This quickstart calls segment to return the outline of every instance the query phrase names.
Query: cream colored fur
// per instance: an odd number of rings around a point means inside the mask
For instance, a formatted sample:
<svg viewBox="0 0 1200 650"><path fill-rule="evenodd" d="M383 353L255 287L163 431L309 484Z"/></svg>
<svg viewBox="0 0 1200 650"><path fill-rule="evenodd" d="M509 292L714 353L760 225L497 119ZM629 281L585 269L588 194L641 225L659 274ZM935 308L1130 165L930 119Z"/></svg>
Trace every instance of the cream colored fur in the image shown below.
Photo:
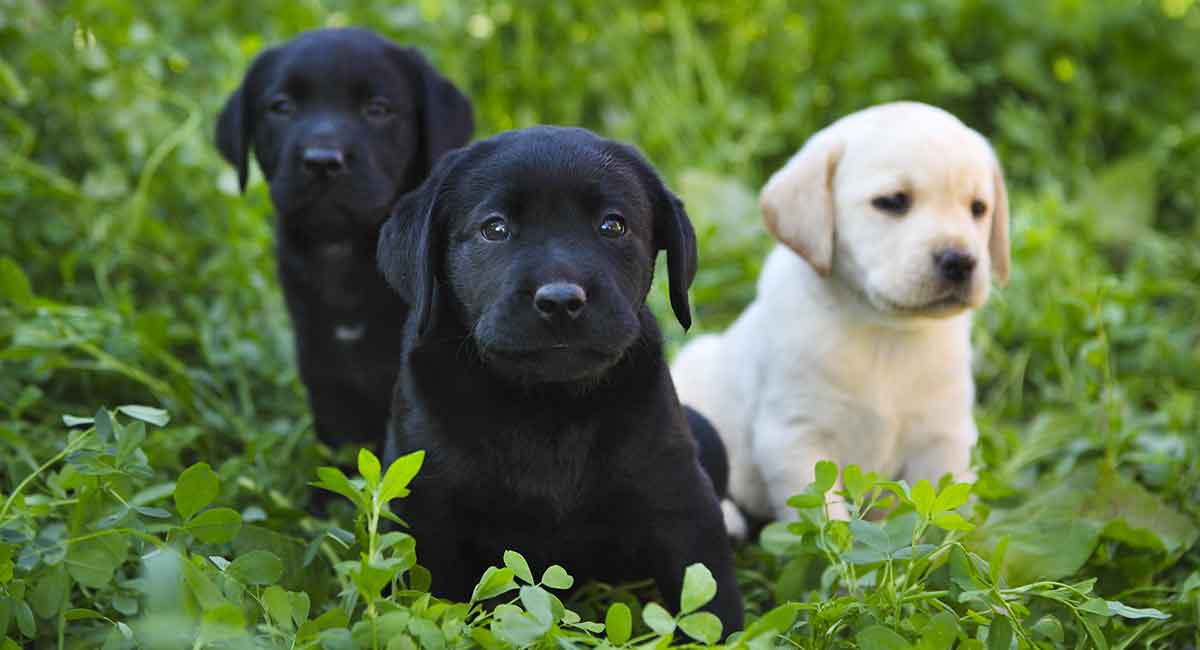
<svg viewBox="0 0 1200 650"><path fill-rule="evenodd" d="M712 420L730 452L730 496L745 510L761 518L788 518L794 514L785 501L814 481L814 464L822 458L914 482L951 473L960 479L970 478L970 453L978 435L973 418L974 389L971 373L970 312L986 302L992 275L1001 283L1008 275L1008 205L1000 165L985 139L939 108L908 102L877 106L843 118L814 136L766 185L760 198L767 228L779 241L761 272L756 299L725 333L698 337L679 353L671 370L680 398ZM968 282L952 287L938 273L933 254L950 248L978 259ZM873 199L903 191L911 197L911 208L900 217L873 206ZM987 213L973 217L971 202L983 201ZM844 505L830 501L831 514L845 518Z"/></svg>

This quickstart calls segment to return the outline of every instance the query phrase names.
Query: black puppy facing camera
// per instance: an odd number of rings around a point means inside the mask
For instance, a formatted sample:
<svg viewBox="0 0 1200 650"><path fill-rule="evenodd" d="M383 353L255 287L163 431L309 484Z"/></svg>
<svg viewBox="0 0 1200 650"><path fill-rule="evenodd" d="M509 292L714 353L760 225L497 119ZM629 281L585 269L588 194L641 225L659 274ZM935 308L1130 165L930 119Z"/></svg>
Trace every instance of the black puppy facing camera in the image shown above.
<svg viewBox="0 0 1200 650"><path fill-rule="evenodd" d="M386 277L412 305L395 399L391 455L424 448L426 461L401 509L419 543L419 559L432 573L435 594L465 600L482 571L510 548L520 551L537 568L560 562L579 578L612 581L653 577L671 606L678 606L685 567L698 561L710 568L720 588L709 608L721 618L726 634L742 627L742 605L716 494L697 457L697 450L663 359L661 333L646 303L658 250L667 251L671 304L681 325L691 324L687 290L695 272L697 245L684 208L638 151L581 129L538 127L503 134L446 155L422 186L399 203L380 235L379 262Z"/></svg>
<svg viewBox="0 0 1200 650"><path fill-rule="evenodd" d="M258 55L219 116L216 142L223 156L236 167L243 190L247 182L249 153L252 148L268 184L276 215L278 273L294 328L300 376L307 389L318 436L327 443L382 441L386 427L407 306L386 284L376 269L375 254L380 228L390 208L402 194L418 186L444 152L462 145L471 137L473 122L471 103L415 50L400 47L368 30L348 28L313 30Z"/></svg>

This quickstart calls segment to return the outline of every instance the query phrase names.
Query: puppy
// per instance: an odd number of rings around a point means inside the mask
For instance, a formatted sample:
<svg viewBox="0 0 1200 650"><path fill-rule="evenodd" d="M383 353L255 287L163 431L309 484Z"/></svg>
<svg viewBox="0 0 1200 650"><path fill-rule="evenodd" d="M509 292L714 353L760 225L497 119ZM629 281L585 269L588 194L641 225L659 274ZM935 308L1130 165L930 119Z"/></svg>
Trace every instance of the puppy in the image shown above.
<svg viewBox="0 0 1200 650"><path fill-rule="evenodd" d="M695 237L684 208L638 151L581 129L538 127L503 134L446 155L422 187L399 203L380 236L379 259L384 276L413 304L396 391L395 453L426 449L426 461L400 513L411 525L436 595L465 600L482 571L511 547L537 567L559 562L581 579L620 580L653 576L666 600L678 606L685 567L700 561L712 571L720 588L710 607L730 633L742 626L742 604L714 487L702 469L663 357L661 334L646 302L658 250L666 250L671 303L681 325L691 325L687 291L696 269Z"/></svg>
<svg viewBox="0 0 1200 650"><path fill-rule="evenodd" d="M970 364L970 313L988 299L990 274L1003 284L1009 269L1008 200L999 162L984 138L941 109L907 102L883 105L852 114L816 134L762 189L761 204L767 229L780 242L763 266L756 299L725 333L698 338L679 352L672 370L682 400L710 418L730 450L730 495L743 508L758 518L788 518L794 514L785 501L814 481L814 464L823 458L915 482L951 473L959 480L970 479L969 458L977 433L972 414L974 395ZM843 503L830 503L831 515L847 517Z"/></svg>
<svg viewBox="0 0 1200 650"><path fill-rule="evenodd" d="M419 185L442 154L467 142L473 130L472 108L467 99L412 49L403 48L363 29L323 29L304 33L284 45L263 51L252 63L242 83L227 102L217 122L216 139L220 152L236 168L243 191L247 183L249 153L252 148L268 184L276 214L278 272L295 333L299 372L306 387L318 437L328 444L378 442L383 440L400 353L400 343L407 307L378 274L375 258L379 230L396 198Z"/></svg>

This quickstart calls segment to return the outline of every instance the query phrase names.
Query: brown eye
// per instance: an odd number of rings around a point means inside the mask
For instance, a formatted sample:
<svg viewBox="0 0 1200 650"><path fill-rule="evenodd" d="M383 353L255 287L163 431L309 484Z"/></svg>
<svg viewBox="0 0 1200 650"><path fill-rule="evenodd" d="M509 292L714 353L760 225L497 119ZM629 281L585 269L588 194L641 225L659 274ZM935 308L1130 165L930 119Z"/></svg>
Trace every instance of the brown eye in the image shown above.
<svg viewBox="0 0 1200 650"><path fill-rule="evenodd" d="M485 221L481 226L480 231L481 235L486 241L497 242L508 240L511 235L506 221L502 217L494 216Z"/></svg>
<svg viewBox="0 0 1200 650"><path fill-rule="evenodd" d="M982 201L977 199L972 201L970 208L972 214L976 219L983 217L987 211L987 205Z"/></svg>
<svg viewBox="0 0 1200 650"><path fill-rule="evenodd" d="M880 196L873 199L871 203L874 207L882 211L896 216L900 216L906 213L911 206L911 196L906 192L897 192L893 194Z"/></svg>
<svg viewBox="0 0 1200 650"><path fill-rule="evenodd" d="M364 107L364 115L369 119L379 121L388 119L392 114L392 110L390 105L385 99L379 98L375 98Z"/></svg>
<svg viewBox="0 0 1200 650"><path fill-rule="evenodd" d="M598 230L601 235L610 238L618 238L624 235L627 229L624 219L620 216L616 214L607 214L598 226Z"/></svg>
<svg viewBox="0 0 1200 650"><path fill-rule="evenodd" d="M272 114L279 116L287 116L292 114L295 109L295 104L288 97L277 97L269 104L269 109Z"/></svg>

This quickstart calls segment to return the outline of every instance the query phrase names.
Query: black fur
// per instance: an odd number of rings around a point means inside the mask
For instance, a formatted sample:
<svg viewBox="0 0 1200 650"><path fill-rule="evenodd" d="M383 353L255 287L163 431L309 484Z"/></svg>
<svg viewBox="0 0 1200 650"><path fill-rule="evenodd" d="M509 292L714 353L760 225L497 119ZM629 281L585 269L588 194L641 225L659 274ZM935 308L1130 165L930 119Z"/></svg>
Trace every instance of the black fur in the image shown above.
<svg viewBox="0 0 1200 650"><path fill-rule="evenodd" d="M247 182L249 153L252 148L269 185L276 212L278 273L294 328L300 376L306 386L318 436L327 443L375 443L383 440L408 306L386 285L374 262L380 228L396 198L418 186L445 152L468 141L474 127L470 102L415 50L402 48L367 30L347 28L313 30L258 55L217 120L216 141L221 153L237 170L243 190ZM305 164L306 154L323 151L340 153L344 163L329 173Z"/></svg>
<svg viewBox="0 0 1200 650"><path fill-rule="evenodd" d="M727 634L742 627L742 604L716 493L702 467L663 357L660 329L645 303L659 249L667 252L673 308L680 323L690 322L687 289L695 272L695 238L685 210L638 151L580 129L538 127L503 134L447 155L421 187L401 201L383 230L379 250L381 270L413 305L395 397L393 454L426 449L426 461L401 509L418 541L418 558L432 571L435 594L465 600L486 566L499 562L505 548L519 550L538 571L557 561L580 579L614 580L653 577L671 606L677 606L685 567L701 561L714 573L720 590L709 608L722 619ZM576 318L548 318L533 305L536 291L550 283L571 283L585 290L586 304ZM511 237L505 241L486 241L480 227L495 217L506 219ZM607 239L597 229L612 214L625 220L625 236Z"/></svg>
<svg viewBox="0 0 1200 650"><path fill-rule="evenodd" d="M723 442L715 428L708 419L699 412L687 405L683 405L683 410L693 437L697 443L699 460L706 473L710 477L716 493L719 498L727 497L729 469L727 452Z"/></svg>

